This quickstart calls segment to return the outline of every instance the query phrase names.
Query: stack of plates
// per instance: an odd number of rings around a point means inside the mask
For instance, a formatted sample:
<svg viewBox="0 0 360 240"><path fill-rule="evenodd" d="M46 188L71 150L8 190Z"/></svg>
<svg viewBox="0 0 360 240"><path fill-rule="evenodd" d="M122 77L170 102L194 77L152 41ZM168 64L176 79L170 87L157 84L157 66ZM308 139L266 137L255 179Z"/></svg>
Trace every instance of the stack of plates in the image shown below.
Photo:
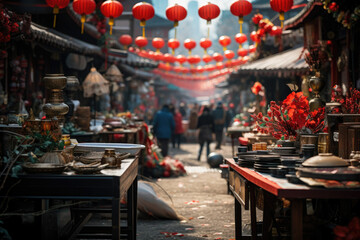
<svg viewBox="0 0 360 240"><path fill-rule="evenodd" d="M254 166L255 171L261 172L264 173L270 173L270 168L274 168L281 164L280 159L280 155L258 155L255 163Z"/></svg>
<svg viewBox="0 0 360 240"><path fill-rule="evenodd" d="M242 167L252 168L253 167L256 160L256 155L243 155L239 156L239 158L238 165Z"/></svg>
<svg viewBox="0 0 360 240"><path fill-rule="evenodd" d="M283 156L283 155L288 156L294 155L296 152L296 147L276 147L272 149L273 153L275 153L279 154Z"/></svg>

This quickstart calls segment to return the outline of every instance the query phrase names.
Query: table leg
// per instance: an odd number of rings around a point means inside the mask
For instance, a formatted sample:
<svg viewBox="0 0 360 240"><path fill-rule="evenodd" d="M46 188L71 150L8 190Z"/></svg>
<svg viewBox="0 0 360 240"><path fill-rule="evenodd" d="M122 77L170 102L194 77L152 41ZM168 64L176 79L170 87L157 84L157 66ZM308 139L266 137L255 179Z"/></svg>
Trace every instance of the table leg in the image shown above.
<svg viewBox="0 0 360 240"><path fill-rule="evenodd" d="M127 201L128 207L127 205L128 211L128 227L130 231L129 232L129 239L134 240L136 239L136 234L137 214L137 190L138 184L137 177L136 177L133 182L127 193Z"/></svg>
<svg viewBox="0 0 360 240"><path fill-rule="evenodd" d="M235 198L234 197L235 205L235 232L236 240L238 240L242 239L242 211L240 202Z"/></svg>
<svg viewBox="0 0 360 240"><path fill-rule="evenodd" d="M120 216L121 218L120 211L120 199L115 198L115 199L112 200L112 239L115 240L119 240L120 238L120 229L121 231L120 224L121 221Z"/></svg>
<svg viewBox="0 0 360 240"><path fill-rule="evenodd" d="M262 239L264 240L273 238L272 237L272 225L273 217L272 219L274 212L273 214L273 210L275 207L275 200L274 196L269 193L265 191L263 191L264 199L263 222L262 235Z"/></svg>
<svg viewBox="0 0 360 240"><path fill-rule="evenodd" d="M291 236L292 240L299 240L303 239L303 200L301 199L292 199L291 202Z"/></svg>
<svg viewBox="0 0 360 240"><path fill-rule="evenodd" d="M232 147L232 155L234 158L234 139L235 139L233 135L231 135Z"/></svg>
<svg viewBox="0 0 360 240"><path fill-rule="evenodd" d="M252 240L257 239L257 235L256 226L257 225L256 218L256 207L255 190L255 186L252 184L250 184L250 208L251 226L251 238Z"/></svg>

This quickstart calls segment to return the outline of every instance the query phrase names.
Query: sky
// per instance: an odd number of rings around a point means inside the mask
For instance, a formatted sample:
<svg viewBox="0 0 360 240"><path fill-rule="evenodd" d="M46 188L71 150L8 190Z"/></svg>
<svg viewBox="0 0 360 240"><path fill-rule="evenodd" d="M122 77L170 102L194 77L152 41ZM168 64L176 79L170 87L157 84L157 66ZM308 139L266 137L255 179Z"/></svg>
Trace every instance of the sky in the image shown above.
<svg viewBox="0 0 360 240"><path fill-rule="evenodd" d="M229 9L231 4L235 1L233 0L198 0L199 6L201 6L206 4L209 2L210 2L217 5L222 9ZM169 4L172 5L173 5L176 3L183 6L187 6L187 3L191 0L169 0ZM157 1L162 1L160 0L153 0L154 4ZM250 1L251 3L251 0Z"/></svg>

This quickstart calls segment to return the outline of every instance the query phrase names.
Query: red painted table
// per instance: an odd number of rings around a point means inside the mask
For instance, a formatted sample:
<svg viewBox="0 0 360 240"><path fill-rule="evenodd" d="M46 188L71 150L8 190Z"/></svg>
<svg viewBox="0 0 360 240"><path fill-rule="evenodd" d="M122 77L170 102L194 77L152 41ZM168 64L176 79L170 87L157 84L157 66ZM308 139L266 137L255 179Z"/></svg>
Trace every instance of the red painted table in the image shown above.
<svg viewBox="0 0 360 240"><path fill-rule="evenodd" d="M303 212L305 199L360 199L360 189L338 189L312 188L307 186L288 183L286 179L280 179L274 178L267 174L258 173L251 169L238 166L233 159L227 159L225 160L229 167L229 187L235 197L235 205L236 239L243 239L242 235L241 220L241 203L247 210L250 204L251 217L251 239L256 239L256 204L255 191L263 191L263 226L262 239L270 239L272 232L268 222L271 222L274 199L287 198L291 203L291 235L292 239L297 240L303 239Z"/></svg>

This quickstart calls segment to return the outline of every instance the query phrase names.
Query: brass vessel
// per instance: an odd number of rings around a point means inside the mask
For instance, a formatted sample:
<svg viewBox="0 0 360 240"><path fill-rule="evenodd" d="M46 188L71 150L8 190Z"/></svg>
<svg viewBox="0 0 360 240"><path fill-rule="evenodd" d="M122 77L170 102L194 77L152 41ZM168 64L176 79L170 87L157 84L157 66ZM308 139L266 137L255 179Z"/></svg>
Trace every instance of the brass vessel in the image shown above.
<svg viewBox="0 0 360 240"><path fill-rule="evenodd" d="M311 77L309 81L309 85L313 91L315 95L314 98L309 101L310 112L316 110L321 107L325 106L325 104L321 99L319 94L322 89L323 89L324 85L325 85L323 80L320 76L320 73L316 73L316 75Z"/></svg>

